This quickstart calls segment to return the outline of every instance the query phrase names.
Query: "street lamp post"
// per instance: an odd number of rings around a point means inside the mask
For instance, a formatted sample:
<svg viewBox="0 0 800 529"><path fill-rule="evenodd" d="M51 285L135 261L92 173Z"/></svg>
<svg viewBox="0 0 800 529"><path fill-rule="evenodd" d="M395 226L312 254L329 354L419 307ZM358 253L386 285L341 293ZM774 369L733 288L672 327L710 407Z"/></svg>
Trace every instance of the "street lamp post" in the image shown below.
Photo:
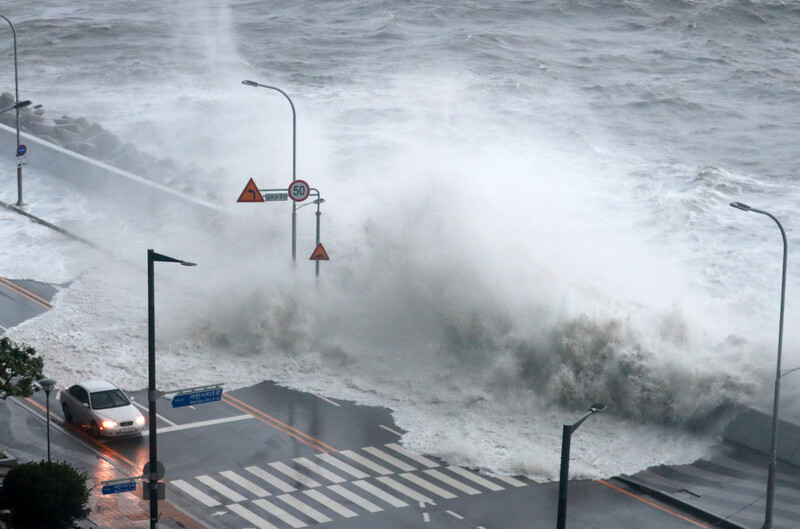
<svg viewBox="0 0 800 529"><path fill-rule="evenodd" d="M15 83L15 93L16 125L16 146L19 147L20 143L20 128L19 105L18 71L16 31L10 20L6 17L0 14L0 18L4 19L9 25L12 31L13 39L14 65ZM18 191L18 199L17 206L22 206L24 205L22 197L22 166L18 164L17 169Z"/></svg>
<svg viewBox="0 0 800 529"><path fill-rule="evenodd" d="M315 204L317 206L316 217L316 247L318 247L320 243L320 219L321 217L320 204L325 202L325 199L321 198L318 190L312 188L310 191L311 194L316 194L317 198L313 201L311 203L307 203L297 207L297 211L302 208L311 204ZM315 267L315 277L318 284L319 278L319 260L316 260Z"/></svg>
<svg viewBox="0 0 800 529"><path fill-rule="evenodd" d="M29 100L18 102L14 104L1 109L0 110L0 114L13 109L18 109L26 107L31 105L33 103Z"/></svg>
<svg viewBox="0 0 800 529"><path fill-rule="evenodd" d="M274 86L266 85L250 80L243 80L242 84L253 87L259 87L273 90L282 94L288 101L291 107L293 118L293 149L292 158L293 162L292 177L292 183L296 180L296 113L295 107L291 99L286 92L279 88ZM296 216L297 204L293 200L292 223L292 264L296 266Z"/></svg>
<svg viewBox="0 0 800 529"><path fill-rule="evenodd" d="M747 212L752 211L769 217L778 225L783 241L783 252L782 275L780 309L777 357L776 374L774 388L772 427L768 471L766 505L765 519L762 529L773 529L773 515L777 460L778 427L779 415L780 380L782 376L781 369L783 334L786 278L787 272L787 257L788 249L787 238L783 227L777 218L770 213L739 202L732 202L730 206Z"/></svg>
<svg viewBox="0 0 800 529"><path fill-rule="evenodd" d="M49 405L50 393L55 386L56 380L49 378L45 378L38 381L39 384L46 393L46 410L47 432L47 459L49 464L51 462L50 439L50 409Z"/></svg>
<svg viewBox="0 0 800 529"><path fill-rule="evenodd" d="M557 518L557 529L565 529L566 518L569 460L571 440L572 433L590 416L597 412L602 412L606 409L606 405L601 403L595 403L589 407L589 412L576 422L572 424L563 424L560 477L559 484L558 513Z"/></svg>
<svg viewBox="0 0 800 529"><path fill-rule="evenodd" d="M159 254L150 248L147 253L148 260L148 379L149 450L150 454L149 467L149 475L144 477L148 478L150 505L150 529L158 529L158 483L157 436L156 423L157 419L156 406L158 395L156 384L155 335L154 281L154 261L179 263L184 266L196 266L196 264Z"/></svg>

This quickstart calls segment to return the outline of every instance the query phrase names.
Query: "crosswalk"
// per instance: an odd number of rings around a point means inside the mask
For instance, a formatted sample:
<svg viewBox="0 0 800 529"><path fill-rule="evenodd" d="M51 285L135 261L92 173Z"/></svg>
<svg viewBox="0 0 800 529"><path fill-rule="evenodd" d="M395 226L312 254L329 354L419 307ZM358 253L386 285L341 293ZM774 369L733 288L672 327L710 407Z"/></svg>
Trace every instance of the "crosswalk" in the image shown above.
<svg viewBox="0 0 800 529"><path fill-rule="evenodd" d="M360 449L317 454L315 458L299 457L287 462L275 461L260 465L171 481L169 487L218 512L224 509L239 516L247 526L262 529L297 529L331 521L351 518L367 513L376 513L386 509L429 504L462 496L501 491L509 487L523 487L529 483L521 479L503 476L486 477L461 467L444 465L438 461L410 452L395 442L383 445L364 447Z"/></svg>

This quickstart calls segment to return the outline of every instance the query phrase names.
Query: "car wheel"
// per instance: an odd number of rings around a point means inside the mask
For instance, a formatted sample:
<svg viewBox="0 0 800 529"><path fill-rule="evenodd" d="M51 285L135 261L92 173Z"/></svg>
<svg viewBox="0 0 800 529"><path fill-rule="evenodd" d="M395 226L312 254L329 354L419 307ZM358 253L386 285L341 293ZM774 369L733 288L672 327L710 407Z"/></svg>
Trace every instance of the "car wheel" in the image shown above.
<svg viewBox="0 0 800 529"><path fill-rule="evenodd" d="M71 423L73 421L73 417L71 412L66 404L62 404L62 411L65 419L67 423Z"/></svg>
<svg viewBox="0 0 800 529"><path fill-rule="evenodd" d="M100 431L98 426L96 422L93 421L91 425L92 434L94 437L99 438L100 436Z"/></svg>

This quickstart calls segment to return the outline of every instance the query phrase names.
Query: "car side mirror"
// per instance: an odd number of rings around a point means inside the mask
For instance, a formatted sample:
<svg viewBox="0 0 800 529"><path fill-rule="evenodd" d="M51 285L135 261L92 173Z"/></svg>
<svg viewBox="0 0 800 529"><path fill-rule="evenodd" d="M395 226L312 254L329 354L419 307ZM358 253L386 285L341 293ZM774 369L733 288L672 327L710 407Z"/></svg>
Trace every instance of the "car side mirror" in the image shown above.
<svg viewBox="0 0 800 529"><path fill-rule="evenodd" d="M89 404L85 402L81 404L81 406L88 409L89 408Z"/></svg>

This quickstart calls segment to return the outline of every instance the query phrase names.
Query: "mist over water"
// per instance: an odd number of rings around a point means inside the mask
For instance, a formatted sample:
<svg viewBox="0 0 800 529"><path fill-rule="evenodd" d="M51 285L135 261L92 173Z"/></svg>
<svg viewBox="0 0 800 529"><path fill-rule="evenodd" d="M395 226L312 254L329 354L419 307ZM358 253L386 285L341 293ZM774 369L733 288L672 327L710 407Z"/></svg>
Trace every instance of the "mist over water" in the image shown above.
<svg viewBox="0 0 800 529"><path fill-rule="evenodd" d="M63 386L89 376L104 376L131 390L146 386L146 248L200 263L196 269L162 266L157 269L159 385L167 389L221 381L234 388L268 379L296 388L392 408L406 446L461 464L544 479L556 478L562 426L598 400L609 405L573 447L575 475L594 477L633 472L653 464L687 462L703 456L732 412L770 393L775 347L781 258L779 233L769 219L728 208L734 199L767 209L783 220L793 248L797 243L792 206L800 196L793 173L799 67L794 9L769 3L557 3L321 2L206 2L142 3L124 8L95 1L66 6L42 0L11 13L19 34L21 98L42 102L50 112L89 116L141 148L208 171L193 187L215 192L228 210L227 223L209 223L173 212L149 212L147 218L121 216L109 199L74 194L30 167L30 205L53 223L65 219L76 232L113 249L113 258L80 249L10 219L0 224L16 243L0 257L0 275L71 284L57 295L53 311L9 331L11 338L36 346ZM291 179L291 110L278 92L242 86L243 78L282 87L298 109L298 175L322 194L322 240L330 256L316 288L313 280L314 206L298 210L298 267L290 267L290 205L234 203L251 176L261 188L284 188ZM791 293L799 270L790 257L784 363L798 365ZM13 203L14 182L7 178L0 199ZM794 385L787 377L784 387L790 400Z"/></svg>

